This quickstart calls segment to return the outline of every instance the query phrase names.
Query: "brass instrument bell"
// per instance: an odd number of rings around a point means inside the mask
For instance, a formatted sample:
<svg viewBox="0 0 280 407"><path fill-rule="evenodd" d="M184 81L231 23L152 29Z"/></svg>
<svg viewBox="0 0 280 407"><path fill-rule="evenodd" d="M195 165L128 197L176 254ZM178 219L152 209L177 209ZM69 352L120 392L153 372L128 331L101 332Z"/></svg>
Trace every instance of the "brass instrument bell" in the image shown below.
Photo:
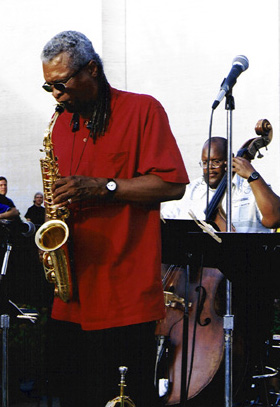
<svg viewBox="0 0 280 407"><path fill-rule="evenodd" d="M124 395L124 387L126 387L125 380L125 376L127 372L128 368L124 366L119 367L119 369L121 375L121 379L119 384L120 388L120 395L107 403L105 407L123 407L127 406L132 407L136 407L134 403L129 397Z"/></svg>

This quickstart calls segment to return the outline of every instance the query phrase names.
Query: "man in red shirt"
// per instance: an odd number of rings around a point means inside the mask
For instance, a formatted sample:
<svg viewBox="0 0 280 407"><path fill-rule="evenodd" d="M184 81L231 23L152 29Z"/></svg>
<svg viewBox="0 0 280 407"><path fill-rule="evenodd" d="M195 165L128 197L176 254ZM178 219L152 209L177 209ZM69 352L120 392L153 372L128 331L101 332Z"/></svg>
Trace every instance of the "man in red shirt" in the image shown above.
<svg viewBox="0 0 280 407"><path fill-rule="evenodd" d="M127 385L129 394L138 407L155 407L157 402L153 381L155 350L154 330L155 321L164 317L163 293L160 274L161 252L159 202L181 198L189 181L180 152L171 131L166 113L160 103L150 96L121 91L111 88L104 73L102 63L87 37L76 31L67 31L58 34L46 44L41 55L45 80L44 89L51 92L58 103L63 103L65 111L58 117L52 133L54 149L62 178L56 181L53 188L53 205L68 205L70 212L69 225L73 247L74 266L78 297L67 303L55 298L52 313L55 343L59 356L57 360L60 395L61 406L104 406L108 400L117 395L119 378L118 367L124 365L128 367Z"/></svg>

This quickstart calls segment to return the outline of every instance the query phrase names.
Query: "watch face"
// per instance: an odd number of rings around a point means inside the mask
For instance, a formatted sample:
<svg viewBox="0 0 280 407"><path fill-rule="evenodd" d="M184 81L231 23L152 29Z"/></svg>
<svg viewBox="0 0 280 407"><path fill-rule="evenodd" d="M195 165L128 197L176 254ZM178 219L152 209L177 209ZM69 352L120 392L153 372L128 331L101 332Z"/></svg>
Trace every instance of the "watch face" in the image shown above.
<svg viewBox="0 0 280 407"><path fill-rule="evenodd" d="M254 180L259 178L259 174L257 172L253 172L251 175L251 178L255 179Z"/></svg>
<svg viewBox="0 0 280 407"><path fill-rule="evenodd" d="M114 181L110 181L106 184L106 188L110 191L111 191L111 192L116 190L117 186L116 182Z"/></svg>
<svg viewBox="0 0 280 407"><path fill-rule="evenodd" d="M249 183L253 181L258 179L260 176L260 174L258 172L254 171L250 176L248 179L248 181Z"/></svg>

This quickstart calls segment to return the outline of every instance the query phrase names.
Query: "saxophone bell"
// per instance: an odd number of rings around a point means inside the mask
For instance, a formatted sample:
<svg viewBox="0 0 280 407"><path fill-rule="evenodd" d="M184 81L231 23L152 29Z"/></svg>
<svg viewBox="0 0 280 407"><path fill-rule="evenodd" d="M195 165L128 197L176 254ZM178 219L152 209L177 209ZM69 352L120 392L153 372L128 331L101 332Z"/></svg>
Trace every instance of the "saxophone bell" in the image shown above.
<svg viewBox="0 0 280 407"><path fill-rule="evenodd" d="M67 241L69 234L69 229L67 225L64 221L58 219L54 219L46 222L40 226L36 233L35 238L35 242L38 248L44 251L48 252L56 250L60 248Z"/></svg>

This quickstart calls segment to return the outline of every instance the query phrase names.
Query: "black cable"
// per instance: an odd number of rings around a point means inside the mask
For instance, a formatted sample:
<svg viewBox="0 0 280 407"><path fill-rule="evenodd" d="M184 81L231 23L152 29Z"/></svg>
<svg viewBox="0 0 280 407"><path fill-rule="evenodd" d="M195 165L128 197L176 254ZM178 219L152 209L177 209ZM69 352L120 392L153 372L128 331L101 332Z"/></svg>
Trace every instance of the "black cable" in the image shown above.
<svg viewBox="0 0 280 407"><path fill-rule="evenodd" d="M210 159L211 143L212 131L213 119L214 109L212 109L210 117L209 129L208 140L208 148L207 165L206 182L207 186L206 205L206 219L208 218L208 214L209 198L209 173Z"/></svg>

